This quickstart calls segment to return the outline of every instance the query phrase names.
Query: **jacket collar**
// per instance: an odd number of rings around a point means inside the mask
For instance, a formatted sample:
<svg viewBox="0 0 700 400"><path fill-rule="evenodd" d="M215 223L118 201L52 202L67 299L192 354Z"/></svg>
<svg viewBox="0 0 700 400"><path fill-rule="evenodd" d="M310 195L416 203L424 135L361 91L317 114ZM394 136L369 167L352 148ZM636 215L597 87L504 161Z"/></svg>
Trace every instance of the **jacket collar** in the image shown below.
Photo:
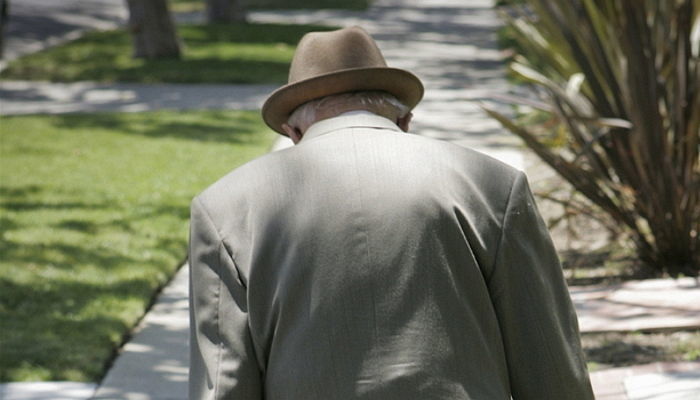
<svg viewBox="0 0 700 400"><path fill-rule="evenodd" d="M386 129L401 132L401 130L397 125L387 118L367 112L365 113L354 113L342 114L339 116L319 121L310 126L305 133L300 144L319 136L339 130L351 128L363 128Z"/></svg>

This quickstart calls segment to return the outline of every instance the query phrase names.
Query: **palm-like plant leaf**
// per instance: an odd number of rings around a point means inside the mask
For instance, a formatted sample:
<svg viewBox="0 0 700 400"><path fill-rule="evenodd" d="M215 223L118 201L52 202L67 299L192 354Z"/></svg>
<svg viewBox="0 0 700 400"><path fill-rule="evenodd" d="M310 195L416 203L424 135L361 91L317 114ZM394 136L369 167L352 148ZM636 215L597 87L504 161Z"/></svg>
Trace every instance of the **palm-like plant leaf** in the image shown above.
<svg viewBox="0 0 700 400"><path fill-rule="evenodd" d="M700 0L570 0L562 3L545 0L526 0L527 6L512 14L502 14L514 31L521 51L510 67L517 75L545 90L548 106L543 108L551 112L566 129L568 136L567 146L556 148L548 147L540 133L522 126L494 110L486 109L487 113L520 138L540 157L585 196L623 226L634 241L641 259L661 272L698 276L700 268Z"/></svg>

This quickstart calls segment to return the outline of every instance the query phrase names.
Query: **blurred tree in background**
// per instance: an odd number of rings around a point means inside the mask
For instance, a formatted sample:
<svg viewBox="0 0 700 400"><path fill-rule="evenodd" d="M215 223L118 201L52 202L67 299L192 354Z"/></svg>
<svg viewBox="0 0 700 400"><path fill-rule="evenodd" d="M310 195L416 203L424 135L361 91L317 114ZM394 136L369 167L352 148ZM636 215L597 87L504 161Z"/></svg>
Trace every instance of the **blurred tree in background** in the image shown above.
<svg viewBox="0 0 700 400"><path fill-rule="evenodd" d="M0 60L3 56L4 52L4 32L8 21L9 9L9 0L0 0Z"/></svg>
<svg viewBox="0 0 700 400"><path fill-rule="evenodd" d="M615 221L618 227L633 240L639 258L660 273L697 276L700 270L700 0L570 0L562 3L545 0L511 1L508 12L503 14L514 33L517 54L510 68L519 76L532 84L546 102L528 102L556 120L556 127L523 126L492 109L485 110L523 140L541 158L578 191ZM551 146L556 132L565 132L564 145Z"/></svg>
<svg viewBox="0 0 700 400"><path fill-rule="evenodd" d="M133 38L133 57L138 58L154 59L163 58L180 58L181 54L180 46L172 16L169 9L167 0L126 0L129 12L129 25Z"/></svg>
<svg viewBox="0 0 700 400"><path fill-rule="evenodd" d="M208 23L219 23L242 22L246 22L246 11L242 0L206 0L206 12Z"/></svg>

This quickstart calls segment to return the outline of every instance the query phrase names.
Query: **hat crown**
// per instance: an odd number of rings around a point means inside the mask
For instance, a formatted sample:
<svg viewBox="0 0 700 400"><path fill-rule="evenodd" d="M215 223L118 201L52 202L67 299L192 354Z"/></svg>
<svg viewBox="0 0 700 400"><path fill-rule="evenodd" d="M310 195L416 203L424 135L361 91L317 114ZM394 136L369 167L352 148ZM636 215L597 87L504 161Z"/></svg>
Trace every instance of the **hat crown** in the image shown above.
<svg viewBox="0 0 700 400"><path fill-rule="evenodd" d="M305 35L298 44L290 69L288 84L277 89L267 98L262 108L262 115L265 122L275 131L284 134L283 124L287 122L291 113L299 106L309 101L336 94L361 91L383 91L391 94L411 109L416 106L423 96L423 86L419 78L404 69L389 68L376 43L366 31L359 27L352 27L328 32L312 32Z"/></svg>
<svg viewBox="0 0 700 400"><path fill-rule="evenodd" d="M359 27L351 27L329 32L314 32L306 34L299 43L290 67L288 83L298 82L313 77L344 70L359 68L387 67L386 62L375 42L365 30Z"/></svg>

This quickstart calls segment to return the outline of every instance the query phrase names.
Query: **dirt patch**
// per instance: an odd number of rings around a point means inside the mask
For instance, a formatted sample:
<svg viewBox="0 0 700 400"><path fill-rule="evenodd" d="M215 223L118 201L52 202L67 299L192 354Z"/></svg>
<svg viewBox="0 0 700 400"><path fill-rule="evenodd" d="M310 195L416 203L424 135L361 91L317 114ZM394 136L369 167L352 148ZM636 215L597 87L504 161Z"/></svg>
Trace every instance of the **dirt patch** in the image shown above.
<svg viewBox="0 0 700 400"><path fill-rule="evenodd" d="M630 280L638 280L659 277L657 273L641 263L635 256L632 250L617 242L611 242L603 247L585 250L579 249L562 249L559 253L567 283L571 286L577 286L615 284Z"/></svg>
<svg viewBox="0 0 700 400"><path fill-rule="evenodd" d="M582 334L582 344L590 371L662 361L700 361L700 330L686 332L662 333L645 334L641 333L618 333Z"/></svg>

